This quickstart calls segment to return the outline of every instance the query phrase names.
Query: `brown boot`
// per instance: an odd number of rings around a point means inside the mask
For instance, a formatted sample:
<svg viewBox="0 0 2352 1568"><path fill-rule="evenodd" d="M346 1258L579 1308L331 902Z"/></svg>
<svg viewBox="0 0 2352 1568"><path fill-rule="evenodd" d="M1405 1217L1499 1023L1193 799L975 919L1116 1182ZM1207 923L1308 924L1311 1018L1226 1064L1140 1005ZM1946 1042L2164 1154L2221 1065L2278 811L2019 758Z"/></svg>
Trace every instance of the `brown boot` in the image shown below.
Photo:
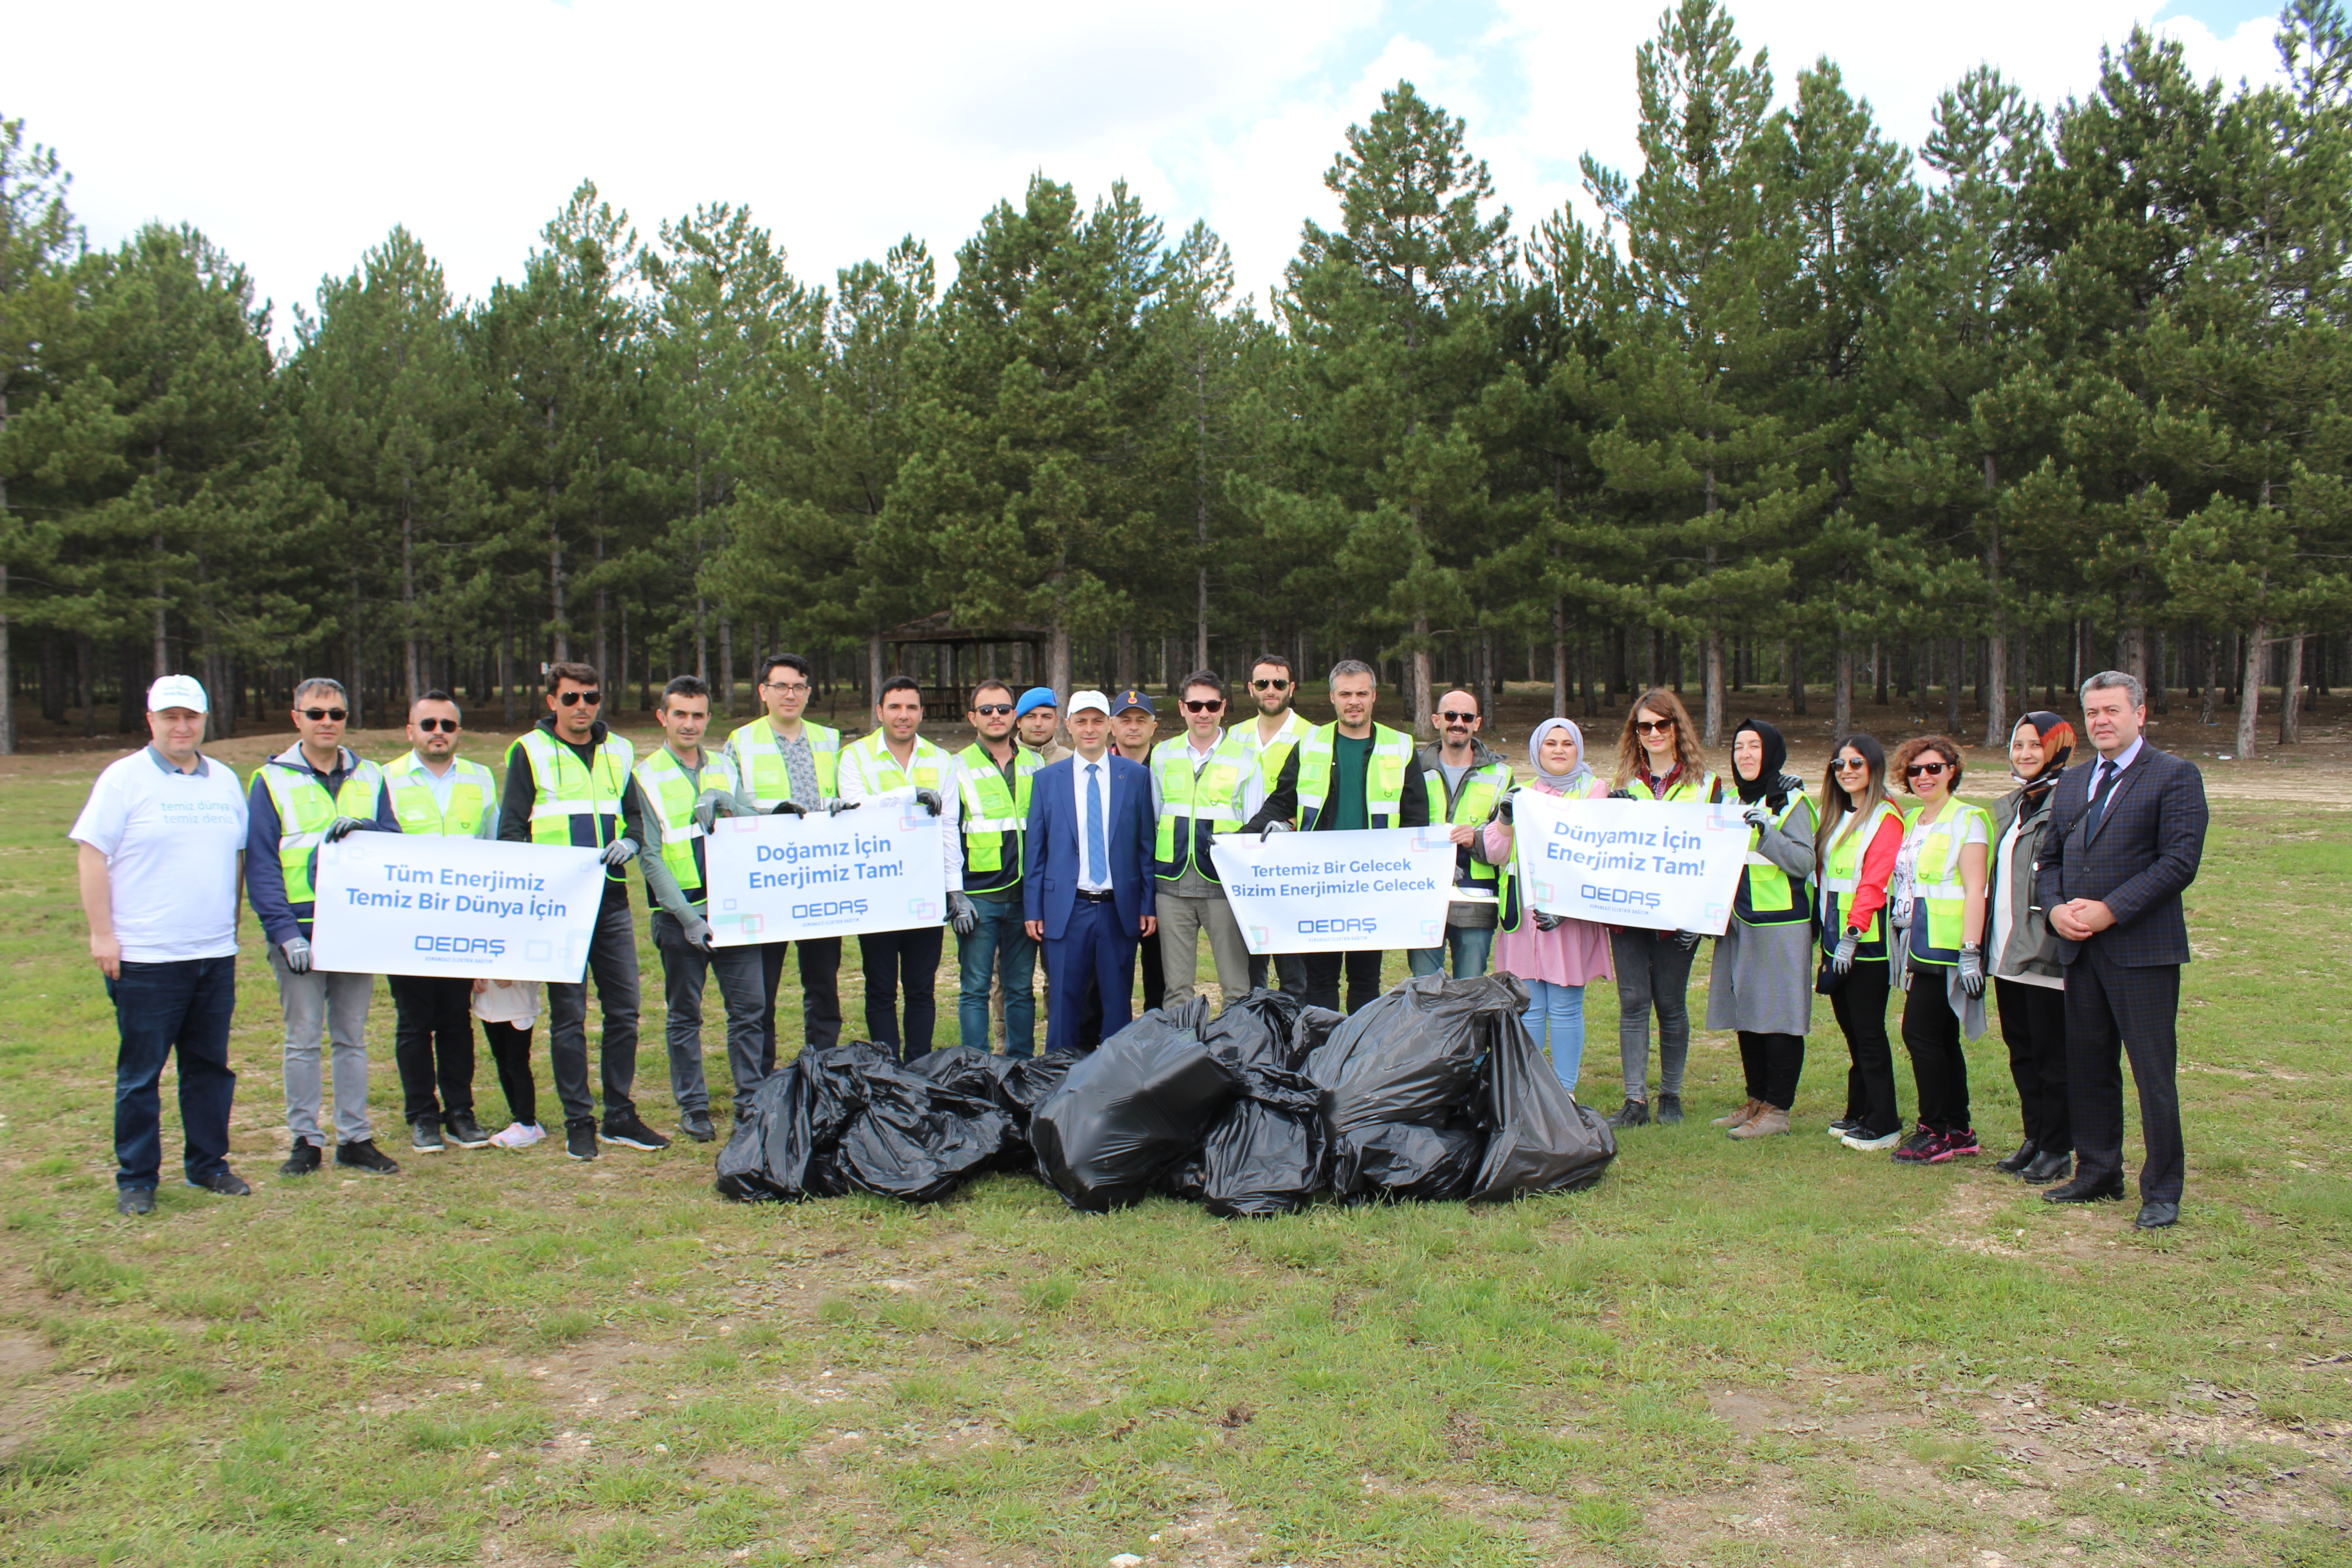
<svg viewBox="0 0 2352 1568"><path fill-rule="evenodd" d="M1789 1132L1790 1129L1790 1113L1776 1107L1759 1104L1759 1112L1746 1122L1729 1129L1728 1136L1740 1139L1760 1138Z"/></svg>
<svg viewBox="0 0 2352 1568"><path fill-rule="evenodd" d="M1737 1128L1745 1124L1766 1108L1761 1101L1750 1098L1726 1116L1714 1119L1713 1125L1728 1129Z"/></svg>

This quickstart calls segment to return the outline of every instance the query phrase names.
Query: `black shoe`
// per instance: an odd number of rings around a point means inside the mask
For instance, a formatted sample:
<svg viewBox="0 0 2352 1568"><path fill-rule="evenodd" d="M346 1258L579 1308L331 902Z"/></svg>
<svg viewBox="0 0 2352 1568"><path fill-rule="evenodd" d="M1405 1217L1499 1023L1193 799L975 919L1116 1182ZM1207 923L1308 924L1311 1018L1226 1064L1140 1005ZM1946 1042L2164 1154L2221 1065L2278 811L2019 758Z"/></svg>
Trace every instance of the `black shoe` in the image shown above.
<svg viewBox="0 0 2352 1568"><path fill-rule="evenodd" d="M482 1129L470 1110L450 1111L445 1115L444 1121L448 1140L461 1147L471 1149L488 1146L490 1135Z"/></svg>
<svg viewBox="0 0 2352 1568"><path fill-rule="evenodd" d="M2030 1184L2041 1185L2062 1180L2069 1176L2073 1168L2072 1151L2053 1151L2037 1153L2033 1161L2021 1173L2022 1181Z"/></svg>
<svg viewBox="0 0 2352 1568"><path fill-rule="evenodd" d="M322 1152L320 1146L306 1140L298 1139L294 1142L290 1157L278 1167L281 1174L291 1177L306 1176L317 1173L320 1168L322 1162Z"/></svg>
<svg viewBox="0 0 2352 1568"><path fill-rule="evenodd" d="M571 1159L593 1162L599 1155L596 1125L593 1118L567 1122L565 1135L565 1152Z"/></svg>
<svg viewBox="0 0 2352 1568"><path fill-rule="evenodd" d="M1615 1130L1647 1125L1651 1120L1647 1102L1640 1100L1626 1099L1617 1112L1607 1118L1608 1124Z"/></svg>
<svg viewBox="0 0 2352 1568"><path fill-rule="evenodd" d="M2039 1155L2039 1144L2030 1139L2021 1142L2013 1152L1996 1163L1998 1170L2013 1174L2022 1173Z"/></svg>
<svg viewBox="0 0 2352 1568"><path fill-rule="evenodd" d="M2103 1181L2080 1175L2041 1194L2043 1202L2054 1204L2081 1204L2102 1201L2120 1200L2126 1194L2122 1174L2118 1173Z"/></svg>
<svg viewBox="0 0 2352 1568"><path fill-rule="evenodd" d="M396 1174L400 1169L397 1163L380 1151L372 1139L339 1143L334 1163L340 1167L355 1168L383 1175Z"/></svg>
<svg viewBox="0 0 2352 1568"><path fill-rule="evenodd" d="M657 1151L668 1147L670 1141L646 1125L633 1108L616 1114L607 1114L600 1131L603 1141L647 1151Z"/></svg>
<svg viewBox="0 0 2352 1568"><path fill-rule="evenodd" d="M2143 1203L2135 1222L2137 1227L2143 1230L2151 1230L2169 1226L2177 1223L2179 1216L2179 1206L2177 1203L2156 1200L2149 1200Z"/></svg>
<svg viewBox="0 0 2352 1568"><path fill-rule="evenodd" d="M438 1114L429 1114L412 1119L409 1123L412 1131L412 1149L418 1153L431 1154L444 1152L445 1145Z"/></svg>
<svg viewBox="0 0 2352 1568"><path fill-rule="evenodd" d="M708 1110L693 1110L684 1112L681 1118L681 1131L693 1142L707 1143L715 1140L716 1134L714 1123Z"/></svg>
<svg viewBox="0 0 2352 1568"><path fill-rule="evenodd" d="M1659 1124L1678 1124L1685 1119L1680 1095L1662 1092L1658 1098L1655 1120Z"/></svg>
<svg viewBox="0 0 2352 1568"><path fill-rule="evenodd" d="M119 1215L145 1215L154 1212L156 1202L154 1189L146 1187L133 1187L119 1189L117 1207Z"/></svg>
<svg viewBox="0 0 2352 1568"><path fill-rule="evenodd" d="M250 1185L226 1166L213 1174L201 1180L189 1179L185 1184L192 1188L226 1196L250 1196Z"/></svg>
<svg viewBox="0 0 2352 1568"><path fill-rule="evenodd" d="M1828 1124L1826 1131L1831 1137L1840 1139L1860 1132L1864 1123L1857 1118L1845 1117Z"/></svg>

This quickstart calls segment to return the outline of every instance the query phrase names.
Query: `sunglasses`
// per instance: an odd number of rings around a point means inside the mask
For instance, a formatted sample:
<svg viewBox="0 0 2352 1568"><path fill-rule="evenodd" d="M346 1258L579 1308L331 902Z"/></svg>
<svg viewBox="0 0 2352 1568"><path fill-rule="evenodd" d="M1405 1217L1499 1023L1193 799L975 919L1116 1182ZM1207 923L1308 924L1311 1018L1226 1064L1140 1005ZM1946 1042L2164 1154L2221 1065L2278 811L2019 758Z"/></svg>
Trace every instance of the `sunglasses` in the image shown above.
<svg viewBox="0 0 2352 1568"><path fill-rule="evenodd" d="M1670 718L1657 721L1637 721L1634 725L1635 730L1642 733L1661 733L1673 731L1676 727L1676 721Z"/></svg>
<svg viewBox="0 0 2352 1568"><path fill-rule="evenodd" d="M1222 710L1224 705L1223 699L1215 699L1203 700L1185 700L1182 704L1187 711L1194 713L1213 712Z"/></svg>
<svg viewBox="0 0 2352 1568"><path fill-rule="evenodd" d="M982 716L1010 715L1014 711L1014 705L1010 703L975 705L972 711Z"/></svg>
<svg viewBox="0 0 2352 1568"><path fill-rule="evenodd" d="M1923 776L1931 777L1938 776L1947 771L1947 763L1938 762L1918 763L1908 765L1906 770L1906 777L1916 778Z"/></svg>
<svg viewBox="0 0 2352 1568"><path fill-rule="evenodd" d="M341 722L348 717L347 709L339 708L308 708L300 710L303 717L313 722L327 721Z"/></svg>
<svg viewBox="0 0 2352 1568"><path fill-rule="evenodd" d="M562 692L557 699L563 707L570 707L579 703L593 707L601 704L601 690L575 691Z"/></svg>
<svg viewBox="0 0 2352 1568"><path fill-rule="evenodd" d="M1286 679L1253 679L1251 683L1254 689L1262 690L1281 690L1288 688L1292 682Z"/></svg>
<svg viewBox="0 0 2352 1568"><path fill-rule="evenodd" d="M455 734L459 730L459 721L453 719L423 718L414 721L419 730L427 733L438 731Z"/></svg>
<svg viewBox="0 0 2352 1568"><path fill-rule="evenodd" d="M1841 758L1833 761L1832 765L1834 770L1842 772L1852 771L1866 771L1869 765L1865 759L1846 759Z"/></svg>
<svg viewBox="0 0 2352 1568"><path fill-rule="evenodd" d="M1441 710L1437 716L1443 722L1467 724L1476 722L1480 715L1471 712L1454 710Z"/></svg>

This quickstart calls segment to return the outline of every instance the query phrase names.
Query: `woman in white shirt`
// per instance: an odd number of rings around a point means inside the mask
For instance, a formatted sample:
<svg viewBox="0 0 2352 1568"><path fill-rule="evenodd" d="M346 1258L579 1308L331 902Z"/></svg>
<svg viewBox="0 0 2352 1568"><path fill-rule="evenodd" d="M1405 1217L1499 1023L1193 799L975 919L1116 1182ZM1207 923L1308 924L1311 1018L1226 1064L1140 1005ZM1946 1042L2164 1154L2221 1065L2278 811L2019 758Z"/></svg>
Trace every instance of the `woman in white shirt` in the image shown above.
<svg viewBox="0 0 2352 1568"><path fill-rule="evenodd" d="M2063 966L2035 885L2042 834L2049 820L2053 791L2076 743L2074 731L2057 712L2033 711L2021 719L2010 741L2013 780L2021 786L2000 800L1993 810L1990 937L1987 943L1996 1008L2021 1105L2023 1136L2018 1149L1997 1163L2035 1185L2061 1180L2071 1174L2073 1142L2068 1101Z"/></svg>

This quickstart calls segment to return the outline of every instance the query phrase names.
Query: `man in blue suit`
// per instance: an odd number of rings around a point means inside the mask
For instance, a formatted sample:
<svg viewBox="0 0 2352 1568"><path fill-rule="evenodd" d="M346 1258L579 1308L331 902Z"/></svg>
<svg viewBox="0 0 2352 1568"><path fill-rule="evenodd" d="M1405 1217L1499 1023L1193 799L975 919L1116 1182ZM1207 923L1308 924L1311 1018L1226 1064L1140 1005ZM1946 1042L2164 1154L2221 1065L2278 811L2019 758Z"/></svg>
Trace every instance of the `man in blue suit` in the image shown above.
<svg viewBox="0 0 2352 1568"><path fill-rule="evenodd" d="M1024 848L1024 910L1027 934L1042 945L1048 983L1047 1054L1077 1051L1080 1024L1090 998L1100 998L1105 1038L1128 1024L1138 943L1156 934L1150 778L1147 768L1108 751L1109 703L1100 690L1075 692L1066 714L1076 753L1034 773Z"/></svg>

